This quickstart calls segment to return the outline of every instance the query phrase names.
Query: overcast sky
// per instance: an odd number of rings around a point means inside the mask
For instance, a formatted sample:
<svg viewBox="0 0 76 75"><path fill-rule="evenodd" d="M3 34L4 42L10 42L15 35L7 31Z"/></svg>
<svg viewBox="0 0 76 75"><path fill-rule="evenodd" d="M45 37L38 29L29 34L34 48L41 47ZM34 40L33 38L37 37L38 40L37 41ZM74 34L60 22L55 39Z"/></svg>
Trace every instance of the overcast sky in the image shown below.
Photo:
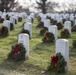
<svg viewBox="0 0 76 75"><path fill-rule="evenodd" d="M65 2L76 2L76 0L54 0L53 1L55 1L60 3ZM27 2L25 3L30 3L30 0L21 0L17 0L19 1L22 6L24 2L25 1ZM36 0L31 0L31 1L35 3ZM52 1L53 0L51 0L47 0L50 1ZM40 0L37 0L38 1Z"/></svg>
<svg viewBox="0 0 76 75"><path fill-rule="evenodd" d="M35 3L36 0L32 0L31 0L33 2L29 2L31 1L30 0L24 0L18 0L21 6L22 4L22 6L27 8L33 3ZM68 3L66 2L70 3L73 3L74 2L75 4L76 0L47 0L49 1L53 1L61 3L59 4L62 5L62 3L65 3L63 2ZM30 10L34 10L31 6ZM36 1L40 1L38 0ZM58 10L60 10L59 8ZM62 9L62 8L61 7L61 9Z"/></svg>

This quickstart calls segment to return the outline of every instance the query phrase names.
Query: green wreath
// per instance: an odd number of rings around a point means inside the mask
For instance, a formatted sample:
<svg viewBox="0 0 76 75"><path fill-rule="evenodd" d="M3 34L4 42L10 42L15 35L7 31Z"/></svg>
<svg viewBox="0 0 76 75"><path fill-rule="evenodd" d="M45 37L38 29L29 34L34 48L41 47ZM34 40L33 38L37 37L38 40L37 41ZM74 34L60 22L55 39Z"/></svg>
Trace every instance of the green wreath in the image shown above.
<svg viewBox="0 0 76 75"><path fill-rule="evenodd" d="M65 23L66 19L63 19L63 25Z"/></svg>
<svg viewBox="0 0 76 75"><path fill-rule="evenodd" d="M49 43L54 42L55 38L54 39L54 34L50 32L46 32L43 39L41 40L45 43Z"/></svg>
<svg viewBox="0 0 76 75"><path fill-rule="evenodd" d="M72 32L76 32L76 25L74 26L73 26L71 30Z"/></svg>
<svg viewBox="0 0 76 75"><path fill-rule="evenodd" d="M40 36L43 36L46 32L47 30L48 32L48 28L47 27L43 27L40 31Z"/></svg>
<svg viewBox="0 0 76 75"><path fill-rule="evenodd" d="M9 36L8 35L8 28L4 26L3 25L0 31L0 35L3 37Z"/></svg>
<svg viewBox="0 0 76 75"><path fill-rule="evenodd" d="M22 22L22 17L18 17L18 22Z"/></svg>
<svg viewBox="0 0 76 75"><path fill-rule="evenodd" d="M51 20L51 17L50 16L46 16L46 18Z"/></svg>
<svg viewBox="0 0 76 75"><path fill-rule="evenodd" d="M65 29L63 30L62 30L60 34L61 36L61 38L69 38L71 36L68 30L69 29Z"/></svg>
<svg viewBox="0 0 76 75"><path fill-rule="evenodd" d="M3 23L4 19L0 17L0 23Z"/></svg>
<svg viewBox="0 0 76 75"><path fill-rule="evenodd" d="M61 22L57 23L57 26L58 30L62 29L63 27L61 23L59 23Z"/></svg>
<svg viewBox="0 0 76 75"><path fill-rule="evenodd" d="M57 24L57 20L54 20L52 24L55 25Z"/></svg>
<svg viewBox="0 0 76 75"><path fill-rule="evenodd" d="M74 24L74 21L71 21L71 26L75 25Z"/></svg>
<svg viewBox="0 0 76 75"><path fill-rule="evenodd" d="M6 20L9 20L10 18L10 16L8 15L6 15Z"/></svg>
<svg viewBox="0 0 76 75"><path fill-rule="evenodd" d="M72 42L73 48L76 48L76 40L73 40L73 44Z"/></svg>
<svg viewBox="0 0 76 75"><path fill-rule="evenodd" d="M30 38L30 32L28 30L24 30L24 28L21 33L25 33L29 35Z"/></svg>
<svg viewBox="0 0 76 75"><path fill-rule="evenodd" d="M43 28L44 27L44 23L40 21L38 25L35 27L39 28Z"/></svg>
<svg viewBox="0 0 76 75"><path fill-rule="evenodd" d="M38 16L37 17L38 22L42 21L41 20L41 18L42 17Z"/></svg>
<svg viewBox="0 0 76 75"><path fill-rule="evenodd" d="M13 23L10 23L10 30L14 30L14 26Z"/></svg>
<svg viewBox="0 0 76 75"><path fill-rule="evenodd" d="M8 55L8 59L10 60L17 61L24 60L25 58L26 49L24 47L21 43L19 44L14 45L16 46L12 46L12 50L11 51Z"/></svg>
<svg viewBox="0 0 76 75"><path fill-rule="evenodd" d="M65 67L67 63L64 58L61 54L62 53L57 53L56 55L51 57L51 62L48 68L48 71L55 73L64 73L65 71Z"/></svg>
<svg viewBox="0 0 76 75"><path fill-rule="evenodd" d="M52 24L53 26L54 21L55 20L51 18L51 21L50 21Z"/></svg>

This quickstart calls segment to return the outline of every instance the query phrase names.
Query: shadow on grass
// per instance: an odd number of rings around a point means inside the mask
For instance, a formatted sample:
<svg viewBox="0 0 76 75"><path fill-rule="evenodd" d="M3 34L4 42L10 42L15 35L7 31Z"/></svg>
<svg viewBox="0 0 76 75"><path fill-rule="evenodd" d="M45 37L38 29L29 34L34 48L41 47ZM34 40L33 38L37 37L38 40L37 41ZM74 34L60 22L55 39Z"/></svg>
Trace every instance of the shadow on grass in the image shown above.
<svg viewBox="0 0 76 75"><path fill-rule="evenodd" d="M35 52L40 51L46 51L44 52L49 51L51 51L47 48L52 46L56 44L54 42L52 43L46 43L40 42L42 43L37 44L33 50L30 52L35 51L33 52L37 51ZM51 49L51 48L50 47L50 49Z"/></svg>
<svg viewBox="0 0 76 75"><path fill-rule="evenodd" d="M76 48L70 48L70 57L73 56L71 57L76 57Z"/></svg>
<svg viewBox="0 0 76 75"><path fill-rule="evenodd" d="M58 36L58 39L71 39L71 37L65 38L64 38L60 36Z"/></svg>
<svg viewBox="0 0 76 75"><path fill-rule="evenodd" d="M28 60L24 61L26 60L23 61L15 62L7 60L5 60L1 63L0 64L0 68L1 68L8 71L13 71L11 72L16 71L22 72L31 71L31 72L34 71L35 72L36 71L40 71L41 73L42 68L41 68L38 66L37 65L26 62Z"/></svg>
<svg viewBox="0 0 76 75"><path fill-rule="evenodd" d="M21 30L17 33L16 33L13 34L13 33L9 36L17 36L23 31Z"/></svg>
<svg viewBox="0 0 76 75"><path fill-rule="evenodd" d="M0 35L0 39L3 39L9 37L7 36L3 37L1 36Z"/></svg>
<svg viewBox="0 0 76 75"><path fill-rule="evenodd" d="M73 40L76 39L76 35L72 35L72 38Z"/></svg>
<svg viewBox="0 0 76 75"><path fill-rule="evenodd" d="M1 64L0 62L0 67L4 68L5 69L12 70L16 70L20 65L24 63L24 61L18 62L16 62L8 60L4 60Z"/></svg>
<svg viewBox="0 0 76 75"><path fill-rule="evenodd" d="M15 28L22 28L26 22L20 23L22 25Z"/></svg>
<svg viewBox="0 0 76 75"><path fill-rule="evenodd" d="M48 72L45 73L45 75L76 75L76 72L74 72L68 71L68 72L60 74Z"/></svg>
<svg viewBox="0 0 76 75"><path fill-rule="evenodd" d="M9 44L14 45L18 43L18 40L14 40L8 43L8 45L11 45Z"/></svg>
<svg viewBox="0 0 76 75"><path fill-rule="evenodd" d="M42 39L44 37L39 35L39 34L37 34L31 38L35 39L34 38L38 39Z"/></svg>

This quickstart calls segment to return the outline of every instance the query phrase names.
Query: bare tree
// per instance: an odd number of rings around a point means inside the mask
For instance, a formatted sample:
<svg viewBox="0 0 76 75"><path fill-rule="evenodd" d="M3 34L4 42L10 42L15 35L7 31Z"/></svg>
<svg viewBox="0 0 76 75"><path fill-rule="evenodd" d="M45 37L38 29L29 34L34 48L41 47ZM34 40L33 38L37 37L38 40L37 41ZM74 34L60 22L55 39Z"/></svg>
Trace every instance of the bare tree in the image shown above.
<svg viewBox="0 0 76 75"><path fill-rule="evenodd" d="M18 1L12 0L0 0L0 10L3 11L4 11L5 8L7 10L5 11L10 11L11 8L12 10L15 6L16 8L16 6L18 3Z"/></svg>
<svg viewBox="0 0 76 75"><path fill-rule="evenodd" d="M71 12L75 13L76 11L76 3L68 3L69 8L68 6L68 12Z"/></svg>
<svg viewBox="0 0 76 75"><path fill-rule="evenodd" d="M38 1L36 0L36 4L37 4L35 7L35 3L31 5L34 7L38 10L40 9L43 14L44 12L44 15L47 11L48 10L53 10L56 6L57 8L59 4L56 2L46 0L42 0ZM32 0L30 0L30 1L31 1Z"/></svg>
<svg viewBox="0 0 76 75"><path fill-rule="evenodd" d="M67 2L68 3L63 2L62 5L64 13L65 12L71 13L75 13L76 11L76 3L74 2L69 2L71 3Z"/></svg>
<svg viewBox="0 0 76 75"><path fill-rule="evenodd" d="M41 12L45 14L46 12L46 4L47 0L40 0L40 2L39 2L36 0L36 2L38 5L38 9L41 9L43 11Z"/></svg>

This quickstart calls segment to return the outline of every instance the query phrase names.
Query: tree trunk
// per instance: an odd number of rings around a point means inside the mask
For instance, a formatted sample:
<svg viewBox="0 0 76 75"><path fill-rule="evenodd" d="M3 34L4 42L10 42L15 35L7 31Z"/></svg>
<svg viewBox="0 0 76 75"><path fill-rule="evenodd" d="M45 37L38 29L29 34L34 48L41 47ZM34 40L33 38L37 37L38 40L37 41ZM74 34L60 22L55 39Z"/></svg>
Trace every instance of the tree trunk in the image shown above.
<svg viewBox="0 0 76 75"><path fill-rule="evenodd" d="M42 9L42 13L46 14L44 13L46 13L46 8L45 1L43 1Z"/></svg>

